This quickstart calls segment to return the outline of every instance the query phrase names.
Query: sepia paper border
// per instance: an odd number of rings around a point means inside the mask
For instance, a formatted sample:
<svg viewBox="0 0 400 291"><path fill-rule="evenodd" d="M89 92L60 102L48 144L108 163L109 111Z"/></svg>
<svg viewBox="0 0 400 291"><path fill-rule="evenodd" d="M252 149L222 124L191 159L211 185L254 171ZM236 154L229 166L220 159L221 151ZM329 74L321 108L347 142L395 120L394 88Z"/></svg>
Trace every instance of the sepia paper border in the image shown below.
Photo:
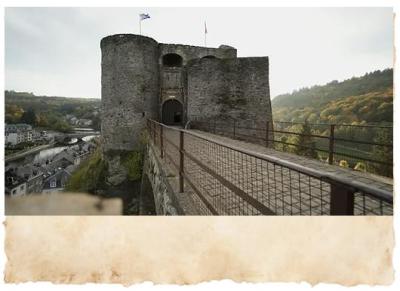
<svg viewBox="0 0 400 291"><path fill-rule="evenodd" d="M131 284L149 281L159 284L192 284L212 280L231 279L237 282L283 282L334 283L350 286L361 284L392 284L394 277L392 258L394 240L393 217L192 217L146 217L72 216L10 216L5 220L6 234L5 249L8 260L5 272L5 282L18 283L32 281L50 281L56 283L84 283L89 282Z"/></svg>

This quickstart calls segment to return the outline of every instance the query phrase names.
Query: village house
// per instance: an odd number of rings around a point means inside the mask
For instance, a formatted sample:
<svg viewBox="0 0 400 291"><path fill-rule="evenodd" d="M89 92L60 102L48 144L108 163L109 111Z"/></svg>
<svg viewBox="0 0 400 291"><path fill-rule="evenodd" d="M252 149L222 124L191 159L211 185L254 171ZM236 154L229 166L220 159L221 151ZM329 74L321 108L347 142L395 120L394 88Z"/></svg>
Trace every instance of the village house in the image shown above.
<svg viewBox="0 0 400 291"><path fill-rule="evenodd" d="M24 165L26 166L17 168L16 173L17 176L25 180L27 185L26 194L37 193L41 193L42 189L43 177L43 173L40 169L39 167L36 167L32 165Z"/></svg>
<svg viewBox="0 0 400 291"><path fill-rule="evenodd" d="M53 157L53 158L51 162L52 166L58 168L58 167L65 168L70 165L79 165L81 161L80 156L78 152L72 149L65 149Z"/></svg>
<svg viewBox="0 0 400 291"><path fill-rule="evenodd" d="M24 179L17 176L15 172L11 169L5 172L5 194L13 197L22 196L26 194L26 191L27 185Z"/></svg>
<svg viewBox="0 0 400 291"><path fill-rule="evenodd" d="M44 175L44 177L42 193L46 193L59 192L63 191L67 183L67 182L71 175L71 172L66 170L59 167L60 168L55 168L49 175L49 172Z"/></svg>
<svg viewBox="0 0 400 291"><path fill-rule="evenodd" d="M93 124L92 120L88 119L79 119L78 125L79 124L81 126L91 126Z"/></svg>
<svg viewBox="0 0 400 291"><path fill-rule="evenodd" d="M33 133L32 126L27 124L6 124L5 127L5 144L15 145L24 142L32 142L33 138Z"/></svg>

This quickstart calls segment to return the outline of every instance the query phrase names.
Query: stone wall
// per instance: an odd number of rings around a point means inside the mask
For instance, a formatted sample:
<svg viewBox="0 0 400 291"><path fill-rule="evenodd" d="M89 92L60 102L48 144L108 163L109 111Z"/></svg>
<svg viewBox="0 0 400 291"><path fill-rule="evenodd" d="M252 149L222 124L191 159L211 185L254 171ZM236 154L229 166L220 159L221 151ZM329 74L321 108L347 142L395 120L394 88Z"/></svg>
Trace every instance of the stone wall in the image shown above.
<svg viewBox="0 0 400 291"><path fill-rule="evenodd" d="M186 90L186 85L187 81L186 76L186 65L190 60L206 57L213 57L222 59L231 58L236 58L237 54L237 50L231 46L222 45L218 48L212 48L175 44L159 44L159 60L161 87L161 92L159 102L159 116L162 116L162 108L163 104L166 100L175 99L182 103L183 107L183 121L186 122L187 118L186 111L189 96ZM173 68L165 67L163 65L163 56L168 54L178 54L182 59L182 67Z"/></svg>
<svg viewBox="0 0 400 291"><path fill-rule="evenodd" d="M160 44L151 38L132 34L118 34L103 38L101 42L102 60L101 64L102 72L101 78L102 90L102 116L101 133L103 141L103 156L108 167L107 183L115 186L123 183L127 177L127 172L121 163L121 153L142 150L142 135L148 118L160 120L163 102L175 98L183 104L183 123L196 117L209 120L213 118L235 118L253 126L265 126L267 120L272 120L271 107L269 95L268 66L268 58L236 58L237 52L235 48L223 45L218 48L211 48L174 44ZM163 55L171 53L180 55L183 60L182 67L164 68L162 64Z"/></svg>
<svg viewBox="0 0 400 291"><path fill-rule="evenodd" d="M154 40L150 38L142 36L126 34L114 35L103 38L101 42L102 58L102 76L101 80L102 86L102 119L101 130L105 153L109 150L136 150L139 146L140 135L145 127L147 118L157 118L158 114L158 96L159 92L158 65L158 43Z"/></svg>
<svg viewBox="0 0 400 291"><path fill-rule="evenodd" d="M159 63L161 66L162 62L162 56L169 53L174 53L180 55L183 59L183 65L186 65L187 62L194 59L201 58L207 56L212 56L223 59L230 58L236 58L237 54L237 50L231 46L222 45L218 48L212 48L193 46L177 44L159 44L159 52L160 56Z"/></svg>
<svg viewBox="0 0 400 291"><path fill-rule="evenodd" d="M268 57L253 57L249 58L225 59L200 59L192 61L187 65L187 91L189 97L187 107L188 120L194 120L199 119L211 121L214 119L219 120L228 120L232 118L236 119L241 123L253 127L265 127L267 120L272 121L272 115L269 88L269 70Z"/></svg>
<svg viewBox="0 0 400 291"><path fill-rule="evenodd" d="M152 144L148 142L146 153L144 170L142 182L141 200L154 200L155 208L156 215L183 215L184 213L172 188L168 177L163 169L157 153L155 151ZM153 199L148 199L151 194Z"/></svg>
<svg viewBox="0 0 400 291"><path fill-rule="evenodd" d="M211 48L174 44L159 44L154 39L144 36L129 34L118 34L103 38L101 42L102 58L102 75L101 79L102 87L102 120L101 129L105 153L109 150L137 150L140 146L140 135L145 127L145 119L150 118L159 119L162 104L165 100L161 98L160 93L161 89L169 89L173 91L166 94L177 95L177 99L183 103L186 109L187 95L184 91L186 87L186 72L185 65L190 60L207 56L213 56L219 58L236 58L236 49L223 45L218 48ZM183 59L183 67L176 72L170 72L170 67L165 73L162 67L162 57L170 52L180 55Z"/></svg>

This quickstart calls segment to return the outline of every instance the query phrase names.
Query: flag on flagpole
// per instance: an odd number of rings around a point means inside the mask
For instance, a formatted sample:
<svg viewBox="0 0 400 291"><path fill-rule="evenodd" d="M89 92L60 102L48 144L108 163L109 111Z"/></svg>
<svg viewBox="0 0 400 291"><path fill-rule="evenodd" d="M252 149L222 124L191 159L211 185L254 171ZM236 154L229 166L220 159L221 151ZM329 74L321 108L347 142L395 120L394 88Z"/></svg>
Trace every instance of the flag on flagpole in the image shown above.
<svg viewBox="0 0 400 291"><path fill-rule="evenodd" d="M141 21L146 19L150 18L149 14L146 14L143 13L139 14L139 16Z"/></svg>
<svg viewBox="0 0 400 291"><path fill-rule="evenodd" d="M142 13L140 14L139 15L139 32L140 36L142 34L141 31L141 21L146 19L150 18L150 15L148 14Z"/></svg>

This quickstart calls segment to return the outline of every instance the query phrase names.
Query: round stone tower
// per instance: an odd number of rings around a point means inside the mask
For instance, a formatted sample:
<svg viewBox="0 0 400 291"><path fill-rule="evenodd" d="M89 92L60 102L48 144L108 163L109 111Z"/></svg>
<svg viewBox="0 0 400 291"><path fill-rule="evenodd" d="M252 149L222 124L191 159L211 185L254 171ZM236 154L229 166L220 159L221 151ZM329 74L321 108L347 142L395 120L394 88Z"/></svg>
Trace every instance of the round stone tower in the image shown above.
<svg viewBox="0 0 400 291"><path fill-rule="evenodd" d="M102 61L101 65L102 71L101 79L102 89L102 118L101 129L105 155L109 151L130 151L140 149L140 136L146 125L146 118L157 118L158 106L159 86L158 43L151 38L138 35L128 34L118 34L103 38L101 41Z"/></svg>

